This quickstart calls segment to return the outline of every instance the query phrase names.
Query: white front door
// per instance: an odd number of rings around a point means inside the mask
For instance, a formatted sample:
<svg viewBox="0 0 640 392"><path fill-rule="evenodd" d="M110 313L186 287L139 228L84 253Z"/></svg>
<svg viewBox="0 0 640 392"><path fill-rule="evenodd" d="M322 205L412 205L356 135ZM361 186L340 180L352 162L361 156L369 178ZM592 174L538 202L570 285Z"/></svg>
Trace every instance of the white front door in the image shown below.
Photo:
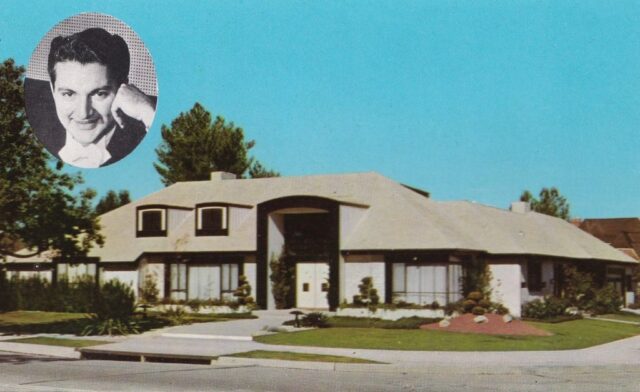
<svg viewBox="0 0 640 392"><path fill-rule="evenodd" d="M327 263L306 262L304 263L297 263L296 268L296 307L305 308L321 308L325 309L329 307L327 298L328 290L329 266Z"/></svg>

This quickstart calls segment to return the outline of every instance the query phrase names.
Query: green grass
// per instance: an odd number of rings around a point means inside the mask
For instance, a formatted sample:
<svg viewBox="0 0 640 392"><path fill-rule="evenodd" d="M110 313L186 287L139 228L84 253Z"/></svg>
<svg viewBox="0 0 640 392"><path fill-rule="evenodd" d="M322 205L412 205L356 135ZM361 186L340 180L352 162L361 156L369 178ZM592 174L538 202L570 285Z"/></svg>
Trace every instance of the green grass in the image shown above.
<svg viewBox="0 0 640 392"><path fill-rule="evenodd" d="M35 337L31 338L16 339L6 340L2 341L5 342L24 343L31 344L35 344L55 346L70 347L78 348L79 347L87 347L111 343L111 342L95 340L67 339L44 337Z"/></svg>
<svg viewBox="0 0 640 392"><path fill-rule="evenodd" d="M5 326L35 324L42 324L56 322L75 320L86 318L86 314L78 313L43 312L39 311L14 311L12 312L0 313L0 327Z"/></svg>
<svg viewBox="0 0 640 392"><path fill-rule="evenodd" d="M276 351L255 350L255 351L225 355L228 357L252 358L261 359L270 359L294 361L307 361L320 362L343 363L357 363L380 364L382 363L380 362L357 358L340 356L300 353Z"/></svg>
<svg viewBox="0 0 640 392"><path fill-rule="evenodd" d="M621 311L621 312L614 313L608 314L598 315L597 318L603 318L617 320L635 322L640 323L640 315L633 313Z"/></svg>
<svg viewBox="0 0 640 392"><path fill-rule="evenodd" d="M537 350L561 350L585 348L640 334L640 327L633 325L594 320L577 320L568 322L555 324L529 322L529 324L555 334L547 337L524 337L496 336L424 330L395 330L371 328L336 328L318 329L298 332L259 336L254 340L268 344L369 349L412 350L423 351L496 351Z"/></svg>
<svg viewBox="0 0 640 392"><path fill-rule="evenodd" d="M14 311L12 312L0 313L0 333L7 334L21 334L54 333L79 334L86 325L89 320L87 314L77 313L45 312L37 311Z"/></svg>

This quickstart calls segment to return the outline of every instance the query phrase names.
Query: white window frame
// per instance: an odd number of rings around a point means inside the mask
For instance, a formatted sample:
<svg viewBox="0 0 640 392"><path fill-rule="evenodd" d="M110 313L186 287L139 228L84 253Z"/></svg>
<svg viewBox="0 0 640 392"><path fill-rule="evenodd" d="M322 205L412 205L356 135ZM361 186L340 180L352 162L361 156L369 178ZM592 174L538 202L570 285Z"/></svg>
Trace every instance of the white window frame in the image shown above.
<svg viewBox="0 0 640 392"><path fill-rule="evenodd" d="M202 223L202 212L205 210L220 210L221 212L222 222L221 229L226 231L227 227L227 206L204 206L202 207L198 207L197 212L197 230L203 230Z"/></svg>

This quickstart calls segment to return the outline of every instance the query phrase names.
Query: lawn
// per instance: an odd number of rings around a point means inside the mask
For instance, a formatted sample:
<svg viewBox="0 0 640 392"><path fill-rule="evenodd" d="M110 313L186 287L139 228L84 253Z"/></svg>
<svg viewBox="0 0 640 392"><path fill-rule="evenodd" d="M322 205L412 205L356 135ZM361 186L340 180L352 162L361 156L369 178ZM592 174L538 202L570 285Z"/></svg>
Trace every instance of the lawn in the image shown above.
<svg viewBox="0 0 640 392"><path fill-rule="evenodd" d="M228 357L252 358L261 359L269 359L295 361L331 362L332 363L357 363L380 364L380 362L357 358L341 356L313 354L277 351L256 350L254 351L225 355Z"/></svg>
<svg viewBox="0 0 640 392"><path fill-rule="evenodd" d="M80 335L90 321L88 314L74 313L46 312L36 311L14 311L12 312L0 313L0 334L24 334L55 333ZM240 314L185 314L184 321L191 323L222 321L241 318L253 318L257 317L247 313ZM137 322L139 326L140 332L164 327L169 325L169 321L160 314L149 314L149 317L144 318L140 315L134 316L133 320Z"/></svg>
<svg viewBox="0 0 640 392"><path fill-rule="evenodd" d="M597 318L613 319L614 320L627 321L640 323L640 315L633 313L621 311L621 312L614 313L608 314L598 315Z"/></svg>
<svg viewBox="0 0 640 392"><path fill-rule="evenodd" d="M14 311L12 312L0 313L0 333L7 334L25 334L48 333L62 333L79 334L85 326L88 321L87 314L77 313L43 312L38 311Z"/></svg>
<svg viewBox="0 0 640 392"><path fill-rule="evenodd" d="M31 338L16 339L6 340L2 341L4 342L25 343L30 344L34 344L56 346L79 348L83 347L87 347L111 343L111 342L95 340L71 339L67 339L44 337L35 337Z"/></svg>
<svg viewBox="0 0 640 392"><path fill-rule="evenodd" d="M86 318L86 314L78 313L43 312L39 311L14 311L12 312L0 313L0 327L12 325L41 324L82 319Z"/></svg>
<svg viewBox="0 0 640 392"><path fill-rule="evenodd" d="M575 320L558 324L538 323L531 322L530 324L553 333L553 336L543 337L521 337L495 336L437 331L417 330L396 330L372 328L329 328L261 336L254 339L265 344L310 346L345 348L377 349L432 351L502 351L533 350L563 350L584 348L640 334L640 327L634 325L593 320Z"/></svg>

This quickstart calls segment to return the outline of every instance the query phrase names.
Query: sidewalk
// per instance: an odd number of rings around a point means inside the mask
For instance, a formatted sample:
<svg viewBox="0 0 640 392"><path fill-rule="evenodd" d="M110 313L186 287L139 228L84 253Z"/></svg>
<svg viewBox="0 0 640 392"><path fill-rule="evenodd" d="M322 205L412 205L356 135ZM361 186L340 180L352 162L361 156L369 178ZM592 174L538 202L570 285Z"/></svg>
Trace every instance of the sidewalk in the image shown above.
<svg viewBox="0 0 640 392"><path fill-rule="evenodd" d="M171 357L200 359L206 362L221 356L255 350L282 351L356 357L385 363L390 365L331 365L335 369L351 369L358 368L381 371L391 371L396 368L420 370L429 367L469 367L480 368L488 366L518 367L525 366L592 366L618 364L640 364L640 336L634 337L580 350L550 351L474 352L396 351L267 345L250 340L252 335L264 333L264 329L281 326L282 322L292 318L288 311L257 311L258 319L248 319L211 323L205 323L174 327L132 336L115 343L87 348L80 350L88 355L116 355L146 357ZM36 346L38 351L29 353L70 358L68 348L48 346L45 350L40 346L17 343L5 343L0 341L0 351L26 352ZM259 363L268 366L287 361L232 359L237 363ZM310 368L301 362L298 367Z"/></svg>

